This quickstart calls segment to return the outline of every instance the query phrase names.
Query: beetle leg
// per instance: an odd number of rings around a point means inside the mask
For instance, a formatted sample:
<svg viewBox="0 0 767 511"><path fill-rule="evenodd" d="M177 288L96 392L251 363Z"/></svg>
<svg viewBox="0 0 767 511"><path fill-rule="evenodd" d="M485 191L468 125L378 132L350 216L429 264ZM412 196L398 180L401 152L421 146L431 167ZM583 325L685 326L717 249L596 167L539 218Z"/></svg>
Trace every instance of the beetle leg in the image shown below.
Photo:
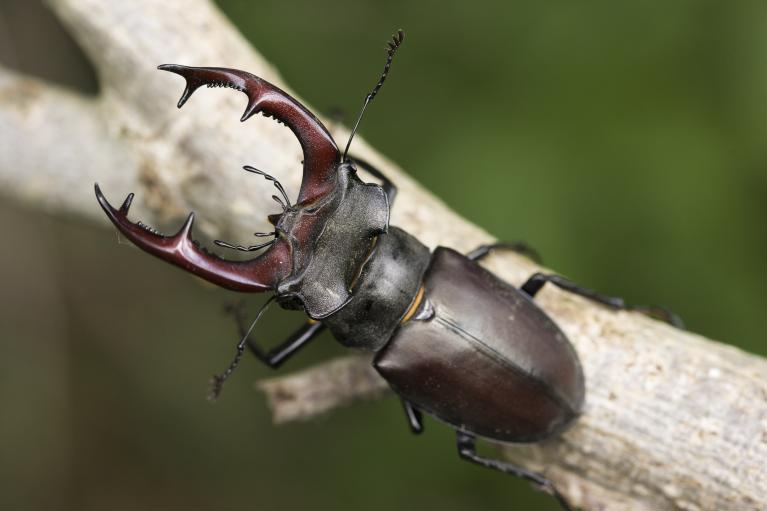
<svg viewBox="0 0 767 511"><path fill-rule="evenodd" d="M414 407L410 402L403 398L401 400L405 413L407 421L412 433L417 435L422 433L424 430L421 411Z"/></svg>
<svg viewBox="0 0 767 511"><path fill-rule="evenodd" d="M511 242L499 242L490 244L482 245L467 254L466 256L473 261L478 261L484 258L495 250L509 250L520 254L538 263L542 263L542 259L537 251L525 242L521 241L515 241Z"/></svg>
<svg viewBox="0 0 767 511"><path fill-rule="evenodd" d="M387 197L390 206L392 205L397 193L397 186L390 180L378 169L369 163L356 157L351 157L349 158L356 166L360 167L382 182L382 187Z"/></svg>
<svg viewBox="0 0 767 511"><path fill-rule="evenodd" d="M283 342L268 351L264 351L251 336L247 336L247 346L254 355L263 363L271 368L276 369L307 345L325 330L325 325L320 322L313 321L305 324L292 334ZM247 333L247 328L243 314L242 308L242 304L226 306L225 310L233 315L238 328L238 332L241 337L245 337Z"/></svg>
<svg viewBox="0 0 767 511"><path fill-rule="evenodd" d="M565 499L556 489L551 481L541 474L530 471L509 462L483 457L477 454L476 449L476 438L468 433L457 431L457 444L459 455L461 458L479 465L523 478L554 497L565 511L573 511L569 504Z"/></svg>
<svg viewBox="0 0 767 511"><path fill-rule="evenodd" d="M650 317L662 320L678 328L684 328L684 324L680 317L667 308L660 306L628 306L622 298L608 296L577 284L559 275L551 275L540 273L535 273L519 288L533 298L545 283L549 282L564 290L617 310L637 311Z"/></svg>

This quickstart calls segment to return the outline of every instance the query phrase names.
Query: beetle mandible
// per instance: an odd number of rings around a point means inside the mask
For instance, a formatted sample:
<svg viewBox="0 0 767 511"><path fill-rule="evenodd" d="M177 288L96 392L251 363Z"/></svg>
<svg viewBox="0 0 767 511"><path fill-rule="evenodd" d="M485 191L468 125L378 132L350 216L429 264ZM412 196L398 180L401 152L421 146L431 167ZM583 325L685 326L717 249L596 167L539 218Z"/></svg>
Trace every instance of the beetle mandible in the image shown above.
<svg viewBox="0 0 767 511"><path fill-rule="evenodd" d="M327 328L342 345L375 352L374 366L401 398L408 422L414 434L423 431L422 411L455 428L459 454L463 459L524 478L553 495L564 509L572 509L548 478L508 462L480 456L474 448L477 436L497 442L537 442L561 433L577 418L584 404L584 376L574 348L558 326L532 300L546 282L615 309L629 309L662 316L674 324L677 317L661 308L627 306L622 299L605 296L556 275L535 273L518 289L503 281L476 263L494 249L508 249L530 253L523 244L507 243L484 245L466 255L442 246L432 252L406 231L389 225L389 212L397 187L373 166L346 154L367 106L380 90L404 35L400 30L388 44L386 66L377 84L367 95L343 154L319 118L285 92L251 73L224 68L163 65L158 68L184 77L187 85L178 104L179 109L200 86L229 87L247 94L248 102L242 122L259 112L286 124L298 138L304 154L303 178L296 204L292 204L279 182L263 171L248 166L244 169L270 179L281 194L272 197L282 205L282 213L268 217L275 231L255 235L272 239L249 247L215 241L218 246L247 252L267 249L251 261L228 261L204 250L192 239L193 212L176 235L168 236L126 218L134 195L130 194L118 210L111 206L96 184L95 191L102 208L121 233L144 250L226 289L243 292L275 292L272 298L285 309L303 310L312 320L268 353L249 339L255 320L248 329L236 313L241 336L236 356L224 373L215 377L215 395L238 364L247 345L263 363L275 369ZM382 181L381 185L364 183L357 175L358 165Z"/></svg>

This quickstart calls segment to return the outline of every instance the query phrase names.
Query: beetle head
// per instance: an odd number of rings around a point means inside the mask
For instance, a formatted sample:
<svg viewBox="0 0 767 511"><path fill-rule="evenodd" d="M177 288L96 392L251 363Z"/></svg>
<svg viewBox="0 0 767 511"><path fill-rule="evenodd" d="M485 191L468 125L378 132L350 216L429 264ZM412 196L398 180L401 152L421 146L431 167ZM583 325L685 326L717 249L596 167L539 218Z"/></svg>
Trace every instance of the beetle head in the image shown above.
<svg viewBox="0 0 767 511"><path fill-rule="evenodd" d="M194 217L191 213L181 230L173 236L165 236L139 222L133 223L126 218L134 194L129 196L118 210L112 207L96 185L96 195L107 216L123 234L140 248L220 286L237 291L276 291L281 304L292 309L302 304L311 317L320 318L332 313L348 301L356 274L370 251L376 236L387 229L389 209L385 194L380 186L360 182L352 162L343 162L336 144L327 130L311 112L285 92L255 75L242 71L222 68L163 65L158 68L185 77L186 87L178 104L179 109L200 86L227 87L246 93L248 104L241 120L245 121L258 112L287 125L299 140L304 156L303 177L297 203L286 206L281 214L269 216L269 220L275 227L276 239L266 251L250 261L230 261L209 253L191 238Z"/></svg>

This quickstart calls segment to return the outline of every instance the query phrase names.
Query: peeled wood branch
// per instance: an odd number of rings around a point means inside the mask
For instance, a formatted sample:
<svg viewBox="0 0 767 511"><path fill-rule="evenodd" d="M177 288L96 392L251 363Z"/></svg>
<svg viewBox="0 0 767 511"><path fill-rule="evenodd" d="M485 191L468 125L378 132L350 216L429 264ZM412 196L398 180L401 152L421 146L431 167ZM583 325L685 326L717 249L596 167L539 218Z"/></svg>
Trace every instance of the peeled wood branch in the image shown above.
<svg viewBox="0 0 767 511"><path fill-rule="evenodd" d="M159 63L226 66L249 70L283 87L278 76L209 2L203 0L108 2L93 0L53 0L49 2L93 60L101 81L101 95L89 99L0 69L0 182L3 192L58 211L72 211L105 222L92 194L92 181L99 180L110 199L118 202L128 191L136 191L135 214L154 224L170 221L192 209L200 212L200 226L208 235L230 239L233 232L253 232L271 211L270 187L239 170L243 163L270 169L295 197L300 179L300 148L290 132L270 121L254 119L242 127L238 121L246 100L232 91L198 92L180 114L174 106L183 85L178 78L155 70ZM573 503L584 509L720 509L767 510L767 360L631 313L614 312L548 287L541 292L539 302L574 342L588 378L585 415L562 437L538 446L503 447L505 455L525 466L544 471ZM386 385L369 365L369 357L347 357L296 374L263 382L278 421L306 419L358 399L368 399L386 394ZM465 251L491 240L488 234L459 217L358 139L354 152L378 166L401 187L391 220L431 246L441 244ZM487 265L500 276L517 285L538 267L514 254L497 254L488 259ZM336 139L345 140L347 130L335 127Z"/></svg>

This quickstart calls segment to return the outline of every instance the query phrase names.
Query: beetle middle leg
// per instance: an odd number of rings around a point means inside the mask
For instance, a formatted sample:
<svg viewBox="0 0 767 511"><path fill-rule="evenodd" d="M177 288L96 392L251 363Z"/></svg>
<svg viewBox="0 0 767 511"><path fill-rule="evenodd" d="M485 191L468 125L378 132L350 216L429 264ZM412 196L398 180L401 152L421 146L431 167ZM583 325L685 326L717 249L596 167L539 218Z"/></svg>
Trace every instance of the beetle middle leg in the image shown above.
<svg viewBox="0 0 767 511"><path fill-rule="evenodd" d="M273 348L267 351L260 347L253 338L249 336L247 340L247 345L251 352L262 362L271 368L276 369L307 345L325 330L325 325L320 322L316 322L312 321L305 324L298 329L285 340ZM244 337L247 332L247 328L241 304L235 305L228 305L225 310L234 316L237 325L239 336Z"/></svg>
<svg viewBox="0 0 767 511"><path fill-rule="evenodd" d="M572 509L566 500L556 489L552 482L543 475L525 469L509 462L480 456L476 451L476 437L465 432L457 431L457 446L460 458L482 466L520 477L530 482L554 497L565 511L572 511Z"/></svg>
<svg viewBox="0 0 767 511"><path fill-rule="evenodd" d="M412 433L417 435L422 433L424 429L423 425L422 414L420 410L413 406L413 404L403 398L401 400L410 429Z"/></svg>
<svg viewBox="0 0 767 511"><path fill-rule="evenodd" d="M495 243L482 245L468 253L466 257L473 261L480 261L492 252L496 250L510 250L526 257L538 263L542 263L542 259L537 250L536 250L525 242L521 241L514 241L512 242L497 242Z"/></svg>
<svg viewBox="0 0 767 511"><path fill-rule="evenodd" d="M533 298L548 281L560 288L616 310L636 311L653 318L660 319L678 328L684 328L684 324L679 316L667 308L660 306L635 306L627 305L623 298L608 296L580 285L558 275L539 273L534 274L519 288Z"/></svg>

